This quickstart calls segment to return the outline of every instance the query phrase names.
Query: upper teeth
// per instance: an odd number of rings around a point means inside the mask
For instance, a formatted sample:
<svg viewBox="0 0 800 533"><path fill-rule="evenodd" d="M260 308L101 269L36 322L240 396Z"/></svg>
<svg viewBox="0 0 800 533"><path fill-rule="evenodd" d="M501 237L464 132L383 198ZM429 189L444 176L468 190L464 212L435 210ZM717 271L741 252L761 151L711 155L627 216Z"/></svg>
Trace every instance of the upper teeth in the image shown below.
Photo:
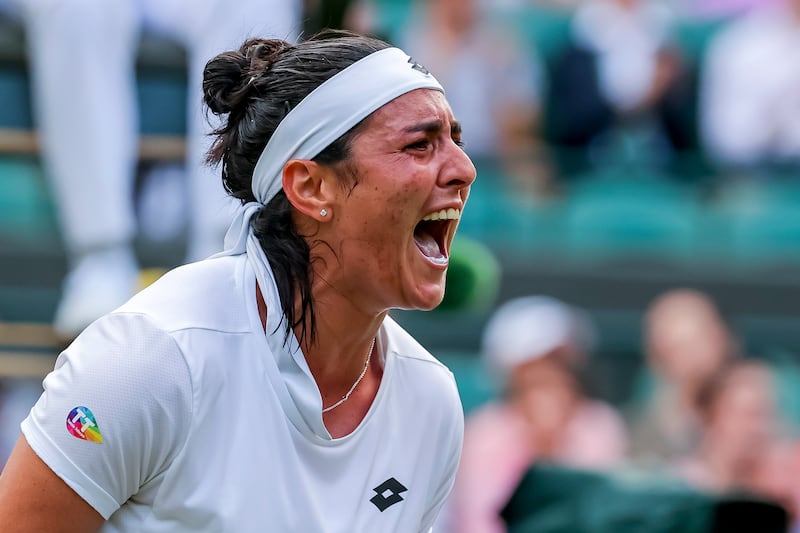
<svg viewBox="0 0 800 533"><path fill-rule="evenodd" d="M449 208L447 209L443 209L437 212L434 212L425 216L423 219L423 221L448 220L446 219L456 220L460 218L460 210L453 208Z"/></svg>

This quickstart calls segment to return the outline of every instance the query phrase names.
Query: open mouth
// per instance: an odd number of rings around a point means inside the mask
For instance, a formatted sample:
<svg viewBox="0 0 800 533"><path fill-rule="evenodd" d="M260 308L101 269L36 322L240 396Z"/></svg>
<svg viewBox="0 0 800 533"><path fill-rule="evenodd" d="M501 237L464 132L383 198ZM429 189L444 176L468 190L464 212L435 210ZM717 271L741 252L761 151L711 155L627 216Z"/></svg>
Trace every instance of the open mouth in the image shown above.
<svg viewBox="0 0 800 533"><path fill-rule="evenodd" d="M460 210L454 208L450 208L427 214L416 226L414 232L415 243L422 254L431 262L438 265L447 265L448 261L447 238L451 225L460 218Z"/></svg>

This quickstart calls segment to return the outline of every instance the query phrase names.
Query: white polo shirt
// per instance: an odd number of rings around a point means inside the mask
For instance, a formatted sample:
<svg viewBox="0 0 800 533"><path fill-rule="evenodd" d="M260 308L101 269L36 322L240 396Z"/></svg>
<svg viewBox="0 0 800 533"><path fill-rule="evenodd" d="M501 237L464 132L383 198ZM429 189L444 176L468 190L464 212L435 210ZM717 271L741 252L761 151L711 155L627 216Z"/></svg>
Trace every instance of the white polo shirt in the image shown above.
<svg viewBox="0 0 800 533"><path fill-rule="evenodd" d="M367 415L356 430L342 438L332 439L322 423L321 399L293 335L285 346L283 330L265 336L257 311L254 275L244 255L207 260L173 270L117 311L95 322L60 355L55 369L44 381L45 391L21 427L29 443L46 464L107 519L103 532L387 532L428 531L451 487L458 462L463 434L463 415L453 375L388 317L379 331L376 344L385 366L379 391ZM268 297L269 310L280 307Z"/></svg>

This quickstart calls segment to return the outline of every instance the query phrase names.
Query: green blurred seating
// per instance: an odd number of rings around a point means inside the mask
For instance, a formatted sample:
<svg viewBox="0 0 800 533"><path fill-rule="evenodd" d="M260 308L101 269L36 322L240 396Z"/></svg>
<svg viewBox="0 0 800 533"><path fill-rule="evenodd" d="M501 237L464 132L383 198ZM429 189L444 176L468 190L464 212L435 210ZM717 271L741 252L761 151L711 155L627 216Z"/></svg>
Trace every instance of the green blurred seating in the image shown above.
<svg viewBox="0 0 800 533"><path fill-rule="evenodd" d="M760 268L785 268L796 272L800 264L800 175L792 178L774 178L752 179L726 184L720 197L713 206L713 212L720 230L718 236L722 243L720 252L727 255L736 267L745 269Z"/></svg>
<svg viewBox="0 0 800 533"><path fill-rule="evenodd" d="M24 64L4 61L0 61L0 98L5 104L0 107L0 128L7 128L30 129L33 123L31 112L30 93L28 85L26 68Z"/></svg>
<svg viewBox="0 0 800 533"><path fill-rule="evenodd" d="M534 256L548 253L560 247L563 220L560 200L550 199L537 199L530 194L517 190L511 180L500 170L490 165L478 165L478 178L472 187L471 193L459 227L460 234L482 241L495 252L505 256L512 255L518 257Z"/></svg>
<svg viewBox="0 0 800 533"><path fill-rule="evenodd" d="M749 533L774 533L787 531L789 517L786 510L774 503L760 499L748 494L708 494L669 480L661 480L633 475L624 476L578 469L556 465L534 464L525 475L501 513L509 533Z"/></svg>
<svg viewBox="0 0 800 533"><path fill-rule="evenodd" d="M727 18L715 18L705 19L694 18L679 20L675 28L676 32L677 42L680 47L685 59L694 63L701 63L706 50L708 46L719 31L725 27L731 20Z"/></svg>
<svg viewBox="0 0 800 533"><path fill-rule="evenodd" d="M400 32L408 22L412 14L414 7L414 0L376 0L372 2L374 10L374 25L373 32L382 38L392 42L397 42Z"/></svg>
<svg viewBox="0 0 800 533"><path fill-rule="evenodd" d="M570 22L572 12L568 9L538 5L529 2L522 6L500 11L494 19L494 23L507 25L530 43L545 62L548 63L564 49L570 37Z"/></svg>
<svg viewBox="0 0 800 533"><path fill-rule="evenodd" d="M55 212L43 173L39 165L33 159L18 157L0 158L0 239L4 242L24 243L43 245L47 246L59 241Z"/></svg>
<svg viewBox="0 0 800 533"><path fill-rule="evenodd" d="M0 106L0 154L4 154L0 160L0 241L3 245L43 247L50 247L60 242L52 199L39 162L39 144L37 139L23 29L17 22L0 16L0 99L5 105ZM187 115L187 79L185 50L175 42L145 32L141 39L137 59L137 94L140 114L139 121L141 134L140 157L144 160L182 160L184 156Z"/></svg>
<svg viewBox="0 0 800 533"><path fill-rule="evenodd" d="M175 149L165 150L162 136L183 136L186 130L187 96L187 61L186 52L178 42L146 32L141 37L136 61L138 98L140 114L140 130L144 136L158 136L162 146L154 151L156 158L180 159L182 147L173 143ZM13 153L35 153L38 149L32 132L35 128L35 118L32 110L30 85L23 28L16 22L0 16L0 97L6 104L0 107L0 152Z"/></svg>
<svg viewBox="0 0 800 533"><path fill-rule="evenodd" d="M677 183L662 179L617 176L613 177L587 177L573 184L568 196L565 217L565 251L569 257L582 261L600 259L656 259L683 262L692 254L693 234L699 208L699 202L693 190Z"/></svg>

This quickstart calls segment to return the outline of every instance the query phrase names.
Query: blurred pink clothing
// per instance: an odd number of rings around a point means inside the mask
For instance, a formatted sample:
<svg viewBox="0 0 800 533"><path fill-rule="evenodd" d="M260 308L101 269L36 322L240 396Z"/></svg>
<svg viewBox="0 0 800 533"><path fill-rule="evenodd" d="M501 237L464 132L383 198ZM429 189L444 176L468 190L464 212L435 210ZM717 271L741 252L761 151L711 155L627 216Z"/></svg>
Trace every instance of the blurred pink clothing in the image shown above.
<svg viewBox="0 0 800 533"><path fill-rule="evenodd" d="M454 533L503 533L505 527L499 515L525 472L537 457L535 438L521 415L508 405L494 403L481 408L469 417L466 424L461 461L448 511L450 515ZM556 456L547 459L573 466L589 468L605 468L614 466L624 458L627 448L627 433L622 419L610 405L596 401L586 401L577 411L564 430Z"/></svg>

